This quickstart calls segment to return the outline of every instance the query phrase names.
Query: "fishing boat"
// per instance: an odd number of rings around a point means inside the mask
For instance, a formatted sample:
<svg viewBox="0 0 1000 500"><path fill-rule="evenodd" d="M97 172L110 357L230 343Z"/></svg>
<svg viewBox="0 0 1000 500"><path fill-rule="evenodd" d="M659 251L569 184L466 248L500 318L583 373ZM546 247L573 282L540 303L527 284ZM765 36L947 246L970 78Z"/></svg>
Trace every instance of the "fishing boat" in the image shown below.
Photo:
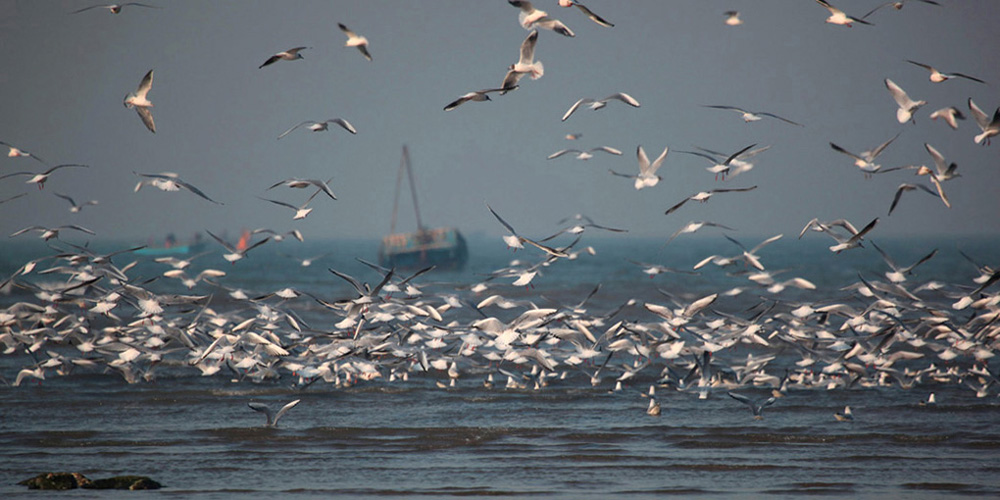
<svg viewBox="0 0 1000 500"><path fill-rule="evenodd" d="M417 199L415 183L407 147L404 144L400 166L398 170L390 233L382 239L378 252L378 259L381 266L400 269L412 269L433 266L437 269L450 269L455 270L463 268L468 258L467 245L465 239L457 229L450 227L427 228L422 224ZM400 192L404 170L407 175L416 218L417 231L406 233L396 232L396 227Z"/></svg>
<svg viewBox="0 0 1000 500"><path fill-rule="evenodd" d="M134 252L138 255L154 256L185 255L192 254L202 251L206 248L206 244L202 239L200 234L196 233L193 239L187 243L179 243L172 233L166 236L162 245L155 245L151 244Z"/></svg>

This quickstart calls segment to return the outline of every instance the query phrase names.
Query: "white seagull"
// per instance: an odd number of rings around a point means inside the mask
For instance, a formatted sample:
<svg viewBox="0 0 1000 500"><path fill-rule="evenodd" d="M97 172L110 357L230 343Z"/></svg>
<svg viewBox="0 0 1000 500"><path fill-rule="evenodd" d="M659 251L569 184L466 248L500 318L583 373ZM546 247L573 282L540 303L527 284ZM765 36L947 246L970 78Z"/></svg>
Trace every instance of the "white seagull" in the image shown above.
<svg viewBox="0 0 1000 500"><path fill-rule="evenodd" d="M445 111L450 111L467 102L472 101L477 102L490 101L489 93L498 92L502 93L514 89L512 88L507 89L501 88L495 88L491 89L487 89L469 92L461 96L457 99L446 105L443 109Z"/></svg>
<svg viewBox="0 0 1000 500"><path fill-rule="evenodd" d="M681 153L691 154L705 158L712 162L713 166L705 168L710 172L715 174L716 181L719 177L721 175L724 181L730 171L732 162L744 153L755 146L757 144L752 144L727 157L723 162L719 163L717 159L705 153L689 151L681 151Z"/></svg>
<svg viewBox="0 0 1000 500"><path fill-rule="evenodd" d="M150 185L164 191L172 192L173 191L178 191L183 188L206 200L219 205L223 205L223 203L218 202L210 198L206 195L198 188L180 179L178 174L171 172L164 172L156 174L142 174L133 171L134 174L147 179L139 181L133 191L138 192L144 185Z"/></svg>
<svg viewBox="0 0 1000 500"><path fill-rule="evenodd" d="M944 73L929 65L911 60L906 61L910 63L923 68L930 72L929 78L931 82L939 83L958 77L963 78L980 83L987 83L980 79L965 74L956 72L948 73Z"/></svg>
<svg viewBox="0 0 1000 500"><path fill-rule="evenodd" d="M741 115L742 119L747 123L761 120L765 116L777 119L793 125L802 127L803 125L772 113L757 111L748 111L738 107L722 105L702 105L705 107L717 109L730 110L736 112Z"/></svg>
<svg viewBox="0 0 1000 500"><path fill-rule="evenodd" d="M568 109L561 119L561 121L565 121L582 105L588 105L591 110L598 110L604 108L610 100L618 100L634 107L640 107L640 103L634 98L628 94L620 92L606 97L602 99L584 98L578 100Z"/></svg>
<svg viewBox="0 0 1000 500"><path fill-rule="evenodd" d="M740 13L737 11L731 10L725 12L724 15L725 17L726 15L725 24L729 26L738 26L744 23L739 17Z"/></svg>
<svg viewBox="0 0 1000 500"><path fill-rule="evenodd" d="M524 29L540 28L554 31L564 36L571 37L575 36L572 30L560 21L548 16L547 12L541 10L534 7L530 1L520 0L507 0L511 5L520 8L519 18L519 22Z"/></svg>
<svg viewBox="0 0 1000 500"><path fill-rule="evenodd" d="M352 134L357 134L355 127L347 121L338 117L319 122L307 120L300 123L292 127L285 131L276 138L279 140L300 127L307 126L308 130L315 132L324 131L328 130L330 124L336 124L338 125Z"/></svg>
<svg viewBox="0 0 1000 500"><path fill-rule="evenodd" d="M132 6L150 8L159 9L161 7L135 2L127 2L119 4L108 4L94 5L77 10L72 12L72 14L80 13L86 11L99 8L108 10L112 14L119 14L127 6Z"/></svg>
<svg viewBox="0 0 1000 500"><path fill-rule="evenodd" d="M509 69L503 80L501 87L504 90L500 93L505 93L516 88L521 78L528 73L534 81L544 75L544 67L541 61L534 61L534 52L538 37L538 31L533 29L522 43L519 52L519 58L518 62L509 66Z"/></svg>
<svg viewBox="0 0 1000 500"><path fill-rule="evenodd" d="M765 400L758 402L759 401L754 401L745 396L731 392L728 392L729 396L747 405L750 410L755 420L763 420L762 412L765 407L771 405L776 401L776 397L771 397Z"/></svg>
<svg viewBox="0 0 1000 500"><path fill-rule="evenodd" d="M267 59L264 63L259 66L259 69L272 64L280 60L292 61L298 59L303 59L303 56L299 52L310 47L303 46L290 49L276 54Z"/></svg>
<svg viewBox="0 0 1000 500"><path fill-rule="evenodd" d="M16 147L6 142L0 141L0 145L7 147L8 149L7 157L13 158L24 157L30 157L43 164L47 166L47 163L39 157L22 149Z"/></svg>
<svg viewBox="0 0 1000 500"><path fill-rule="evenodd" d="M866 178L870 178L872 174L896 170L896 168L882 171L880 165L874 163L875 159L901 134L897 133L897 135L873 149L869 151L864 151L859 155L846 150L834 143L830 142L831 148L854 159L854 163L864 174Z"/></svg>
<svg viewBox="0 0 1000 500"><path fill-rule="evenodd" d="M336 200L337 198L328 185L329 180L325 182L317 179L310 179L290 178L278 182L266 189L269 190L282 185L292 188L303 189L314 185L328 195L331 199Z"/></svg>
<svg viewBox="0 0 1000 500"><path fill-rule="evenodd" d="M567 154L576 154L576 159L581 160L588 160L593 157L593 152L602 151L614 155L620 155L624 154L620 150L606 146L602 146L589 149L590 150L585 151L577 149L564 149L556 152L548 156L547 159L554 159Z"/></svg>
<svg viewBox="0 0 1000 500"><path fill-rule="evenodd" d="M897 121L902 124L911 121L915 122L913 115L918 109L928 103L922 100L916 101L910 98L906 92L894 82L887 78L883 81L898 106L896 113Z"/></svg>
<svg viewBox="0 0 1000 500"><path fill-rule="evenodd" d="M35 183L38 187L38 189L42 189L52 173L58 169L70 167L76 167L89 168L89 166L80 164L62 164L50 168L45 171L40 173L26 172L14 172L6 174L0 177L2 179L14 176L25 175L32 176L26 183Z"/></svg>
<svg viewBox="0 0 1000 500"><path fill-rule="evenodd" d="M338 23L339 28L348 36L348 39L345 43L345 47L356 47L368 61L372 61L372 58L367 48L369 42L365 37L357 34L348 28L343 23Z"/></svg>
<svg viewBox="0 0 1000 500"><path fill-rule="evenodd" d="M662 178L655 173L661 166L669 151L669 147L665 147L660 156L654 161L650 163L649 159L641 145L637 147L637 157L639 168L639 172L638 176L619 173L613 170L608 170L611 174L622 177L630 178L634 179L634 186L636 190L640 190L646 187L654 187Z"/></svg>
<svg viewBox="0 0 1000 500"><path fill-rule="evenodd" d="M244 249L238 249L218 236L207 230L206 231L209 235L231 253L223 254L223 258L227 261L234 264L235 262L244 258L249 251L267 242L271 238L265 238L251 245Z"/></svg>
<svg viewBox="0 0 1000 500"><path fill-rule="evenodd" d="M558 0L559 5L562 7L576 7L595 23L605 27L614 27L614 25L596 14L584 5L574 0Z"/></svg>
<svg viewBox="0 0 1000 500"><path fill-rule="evenodd" d="M123 105L127 108L134 108L144 124L151 132L155 133L156 129L151 112L151 108L153 107L153 103L148 100L147 95L151 88L153 79L153 71L151 68L143 78L135 92L127 93L123 100Z"/></svg>
<svg viewBox="0 0 1000 500"><path fill-rule="evenodd" d="M276 427L280 418L292 408L298 404L301 400L295 400L285 405L276 412L274 412L266 405L259 403L251 402L247 404L251 409L265 414L267 419L265 426L271 428Z"/></svg>
<svg viewBox="0 0 1000 500"><path fill-rule="evenodd" d="M48 228L40 226L30 226L17 231L8 236L11 237L15 237L30 231L37 231L40 233L39 237L45 241L58 237L60 230L65 229L71 229L92 235L96 235L95 231L76 225L65 225L52 228Z"/></svg>
<svg viewBox="0 0 1000 500"><path fill-rule="evenodd" d="M53 193L54 195L67 201L71 204L69 211L72 213L79 213L84 207L89 206L97 205L99 202L96 200L90 200L81 204L77 204L74 199L69 196L63 194L57 193Z"/></svg>
<svg viewBox="0 0 1000 500"><path fill-rule="evenodd" d="M971 114L982 131L982 133L975 136L974 141L977 144L981 144L985 140L986 145L990 145L990 137L1000 135L1000 107L998 107L991 118L977 106L971 98L968 98L968 104Z"/></svg>
<svg viewBox="0 0 1000 500"><path fill-rule="evenodd" d="M911 0L894 0L881 4L867 13L861 18L866 18L877 11L885 7L890 6L897 10L901 10L906 2ZM940 4L933 0L916 0L923 3L940 6Z"/></svg>
<svg viewBox="0 0 1000 500"><path fill-rule="evenodd" d="M842 11L835 7L834 7L824 0L816 0L816 2L825 8L830 12L830 16L826 19L826 23L845 26L849 27L853 27L853 22L870 25L872 24L862 19L853 17L846 14Z"/></svg>
<svg viewBox="0 0 1000 500"><path fill-rule="evenodd" d="M930 119L935 120L941 118L953 129L957 129L958 125L957 120L964 120L965 118L961 111L954 107L945 107L947 108L942 108L935 111L930 114Z"/></svg>
<svg viewBox="0 0 1000 500"><path fill-rule="evenodd" d="M690 196L666 210L664 215L668 215L672 213L689 201L694 201L705 202L712 196L717 193L732 192L744 192L753 190L757 188L755 184L754 186L743 188L734 188L716 189L707 191L703 191Z"/></svg>

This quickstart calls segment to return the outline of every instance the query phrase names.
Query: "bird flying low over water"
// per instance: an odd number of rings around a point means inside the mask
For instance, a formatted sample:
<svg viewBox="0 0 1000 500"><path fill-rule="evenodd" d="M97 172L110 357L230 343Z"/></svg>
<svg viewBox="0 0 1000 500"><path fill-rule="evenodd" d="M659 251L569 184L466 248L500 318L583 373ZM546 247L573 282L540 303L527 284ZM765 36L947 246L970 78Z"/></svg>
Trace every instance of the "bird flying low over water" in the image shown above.
<svg viewBox="0 0 1000 500"><path fill-rule="evenodd" d="M126 108L134 108L144 124L151 132L155 133L156 129L151 112L153 105L148 99L147 95L151 89L153 78L153 71L151 68L141 81L136 91L127 94L124 98L123 103Z"/></svg>
<svg viewBox="0 0 1000 500"><path fill-rule="evenodd" d="M259 66L259 69L272 64L280 60L292 61L298 59L304 59L300 51L310 47L301 46L277 53L269 58Z"/></svg>
<svg viewBox="0 0 1000 500"><path fill-rule="evenodd" d="M608 170L611 174L622 177L635 179L634 186L636 190L640 190L646 187L654 187L662 178L655 173L661 167L664 160L669 152L669 147L665 147L661 155L652 162L649 159L641 145L637 147L637 157L639 168L639 175L631 175L619 173L613 170Z"/></svg>
<svg viewBox="0 0 1000 500"><path fill-rule="evenodd" d="M752 415L755 420L763 420L762 412L764 408L772 404L776 401L776 397L771 397L765 400L759 401L755 401L743 395L731 392L727 394L734 399L743 403L751 410Z"/></svg>
<svg viewBox="0 0 1000 500"><path fill-rule="evenodd" d="M250 245L245 248L239 248L235 247L210 231L206 230L207 233L221 245L231 253L222 255L224 259L232 264L239 260L243 259L249 251L269 241L269 237L261 240Z"/></svg>
<svg viewBox="0 0 1000 500"><path fill-rule="evenodd" d="M88 6L72 12L74 14L94 9L107 9L112 14L120 14L126 6L132 6L159 9L162 7L135 2L126 2L119 4L104 4Z"/></svg>
<svg viewBox="0 0 1000 500"><path fill-rule="evenodd" d="M817 219L810 220L800 233L799 238L803 236L805 232L811 229L821 232L825 232L831 237L839 243L828 248L836 254L851 248L862 247L862 240L867 233L873 229L880 219L876 217L861 230L859 231L850 222L845 219L839 219L829 222L821 222ZM847 236L841 234L833 230L834 226L840 227L849 232Z"/></svg>
<svg viewBox="0 0 1000 500"><path fill-rule="evenodd" d="M627 104L633 107L640 107L640 103L630 95L623 92L618 92L602 99L582 98L575 102L566 112L560 120L565 121L582 105L588 105L591 110L598 110L606 107L609 101L614 100L618 100Z"/></svg>
<svg viewBox="0 0 1000 500"><path fill-rule="evenodd" d="M444 111L450 111L467 102L472 101L476 102L489 101L491 100L488 94L495 92L503 93L507 91L512 90L518 86L514 85L510 88L495 88L469 92L461 96L444 107Z"/></svg>
<svg viewBox="0 0 1000 500"><path fill-rule="evenodd" d="M900 200L903 193L909 191L918 190L918 189L937 197L939 194L922 184L903 183L898 186L891 204L887 215L891 215Z"/></svg>
<svg viewBox="0 0 1000 500"><path fill-rule="evenodd" d="M372 57L367 49L369 41L365 37L357 34L348 28L343 23L338 23L339 28L348 36L348 40L345 43L345 47L356 47L368 61L372 61Z"/></svg>
<svg viewBox="0 0 1000 500"><path fill-rule="evenodd" d="M253 402L249 402L248 405L252 410L264 413L267 420L265 426L271 428L276 427L280 418L292 408L296 406L301 400L295 400L286 404L276 412L274 412L265 404Z"/></svg>
<svg viewBox="0 0 1000 500"><path fill-rule="evenodd" d="M757 188L755 184L754 186L743 188L734 188L716 189L697 193L686 198L680 202L666 210L665 215L668 215L672 213L689 201L694 201L705 202L713 195L717 193L732 192L744 192L753 190Z"/></svg>
<svg viewBox="0 0 1000 500"><path fill-rule="evenodd" d="M138 192L144 185L150 185L164 191L177 191L181 189L185 189L206 200L219 205L223 205L223 203L218 202L210 198L206 195L198 188L180 179L178 174L171 172L164 172L156 174L144 174L133 172L136 175L147 179L141 181L134 187L134 192Z"/></svg>
<svg viewBox="0 0 1000 500"><path fill-rule="evenodd" d="M281 139L293 131L303 126L307 126L308 130L315 132L328 130L330 124L336 124L338 125L352 134L357 134L357 132L353 125L343 119L338 117L319 122L307 120L300 123L288 129L278 136L277 139Z"/></svg>
<svg viewBox="0 0 1000 500"><path fill-rule="evenodd" d="M777 119L790 124L802 127L803 125L785 118L769 112L753 111L748 111L738 107L722 105L703 105L704 107L734 111L741 115L743 120L748 123L761 120L765 116Z"/></svg>
<svg viewBox="0 0 1000 500"><path fill-rule="evenodd" d="M317 179L310 179L290 178L278 182L267 188L267 190L273 189L279 186L284 185L290 188L304 189L310 186L314 186L320 189L332 199L336 200L337 198L332 191L328 184L332 179L325 182Z"/></svg>
<svg viewBox="0 0 1000 500"><path fill-rule="evenodd" d="M513 227L503 219L487 204L486 206L496 219L507 229L510 234L502 237L505 243L511 248L517 249L524 248L522 243L526 242L545 252L550 255L557 257L565 257L569 256L565 252L552 248L530 239L524 237L517 234Z"/></svg>
<svg viewBox="0 0 1000 500"><path fill-rule="evenodd" d="M897 121L902 124L911 121L915 122L913 115L918 109L928 103L922 100L916 101L910 98L906 92L894 82L886 77L884 82L891 95L898 106L896 113Z"/></svg>
<svg viewBox="0 0 1000 500"><path fill-rule="evenodd" d="M747 146L727 157L723 162L719 163L717 159L705 153L690 151L682 151L680 153L691 154L705 158L709 160L713 163L713 167L706 167L706 170L715 174L716 181L721 175L724 181L731 169L731 164L741 155L757 145L756 144L752 144Z"/></svg>
<svg viewBox="0 0 1000 500"><path fill-rule="evenodd" d="M826 23L845 26L852 27L854 22L871 25L872 23L868 22L863 19L850 16L839 9L833 6L824 0L816 0L816 2L825 8L830 12L830 16L826 19Z"/></svg>

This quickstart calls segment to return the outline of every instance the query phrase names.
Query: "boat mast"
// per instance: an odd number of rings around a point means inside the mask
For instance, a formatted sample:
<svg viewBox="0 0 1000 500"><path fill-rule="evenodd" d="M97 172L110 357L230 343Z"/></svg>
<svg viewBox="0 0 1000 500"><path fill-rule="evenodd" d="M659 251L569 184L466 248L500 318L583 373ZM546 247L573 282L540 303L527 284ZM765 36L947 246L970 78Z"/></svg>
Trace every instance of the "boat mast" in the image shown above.
<svg viewBox="0 0 1000 500"><path fill-rule="evenodd" d="M405 169L408 177L417 223L417 228L420 233L424 230L420 216L414 177L409 162L408 148L403 144L403 149L400 167L397 175L397 179L395 191L394 204L392 215L390 234L395 234L396 225L401 182L404 169Z"/></svg>

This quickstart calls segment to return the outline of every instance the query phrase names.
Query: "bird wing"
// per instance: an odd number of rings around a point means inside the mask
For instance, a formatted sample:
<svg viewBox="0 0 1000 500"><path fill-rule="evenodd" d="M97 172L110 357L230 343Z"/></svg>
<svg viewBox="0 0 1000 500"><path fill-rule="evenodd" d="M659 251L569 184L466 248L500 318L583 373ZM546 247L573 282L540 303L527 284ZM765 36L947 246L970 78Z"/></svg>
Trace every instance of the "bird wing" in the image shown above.
<svg viewBox="0 0 1000 500"><path fill-rule="evenodd" d="M569 153L581 153L581 151L577 149L564 149L551 154L546 159L554 159L560 157Z"/></svg>
<svg viewBox="0 0 1000 500"><path fill-rule="evenodd" d="M611 147L605 146L593 148L589 150L593 152L596 151L601 151L609 153L615 155L623 155L622 151Z"/></svg>
<svg viewBox="0 0 1000 500"><path fill-rule="evenodd" d="M665 147L662 153L649 166L645 173L650 176L655 175L657 170L660 168L669 151L669 147Z"/></svg>
<svg viewBox="0 0 1000 500"><path fill-rule="evenodd" d="M868 163L867 161L859 156L846 150L839 146L834 143L830 142L831 148L838 152L849 156L859 161Z"/></svg>
<svg viewBox="0 0 1000 500"><path fill-rule="evenodd" d="M248 405L251 409L265 414L267 419L267 427L273 426L275 421L273 413L269 407L263 404L259 403L249 402Z"/></svg>
<svg viewBox="0 0 1000 500"><path fill-rule="evenodd" d="M757 114L770 117L775 118L790 124L802 127L804 127L804 125L790 120L775 114L768 112L758 112Z"/></svg>
<svg viewBox="0 0 1000 500"><path fill-rule="evenodd" d="M533 29L522 43L520 49L520 54L519 63L524 64L531 64L534 57L534 51L538 36L538 31Z"/></svg>
<svg viewBox="0 0 1000 500"><path fill-rule="evenodd" d="M871 161L874 161L875 158L882 153L884 149L898 138L901 132L896 134L897 135L883 143L877 147L869 154Z"/></svg>
<svg viewBox="0 0 1000 500"><path fill-rule="evenodd" d="M724 165L729 165L731 161L738 157L738 156L742 154L756 145L756 143L748 146L731 155L725 160Z"/></svg>
<svg viewBox="0 0 1000 500"><path fill-rule="evenodd" d="M292 408L296 406L301 400L295 400L285 405L275 413L272 424L276 426L280 418Z"/></svg>
<svg viewBox="0 0 1000 500"><path fill-rule="evenodd" d="M668 215L678 209L691 199L691 197L688 197L683 200L675 205L666 210L665 215Z"/></svg>
<svg viewBox="0 0 1000 500"><path fill-rule="evenodd" d="M340 126L349 132L353 134L357 134L355 127L346 120L339 118L333 118L333 119L326 120L325 124L326 123L334 123Z"/></svg>
<svg viewBox="0 0 1000 500"><path fill-rule="evenodd" d="M276 138L279 139L279 140L290 133L291 132L300 127L307 124L314 124L315 122L307 120L300 123L292 127L285 131Z"/></svg>
<svg viewBox="0 0 1000 500"><path fill-rule="evenodd" d="M612 99L616 99L621 101L634 107L640 107L640 103L634 98L628 94L623 92L621 92L608 96L602 100L605 101Z"/></svg>
<svg viewBox="0 0 1000 500"><path fill-rule="evenodd" d="M487 204L487 207L497 220L513 235L517 236L516 231L504 220Z"/></svg>
<svg viewBox="0 0 1000 500"><path fill-rule="evenodd" d="M175 182L186 189L204 199L218 205L223 205L223 203L215 201L202 192L202 191L193 185L179 179L176 179Z"/></svg>
<svg viewBox="0 0 1000 500"><path fill-rule="evenodd" d="M236 249L234 247L224 240L210 231L206 230L207 235L208 234L225 248L231 252L236 252Z"/></svg>
<svg viewBox="0 0 1000 500"><path fill-rule="evenodd" d="M572 105L563 116L560 121L565 121L571 115L583 104L589 102L593 102L592 99L585 98L581 98Z"/></svg>
<svg viewBox="0 0 1000 500"><path fill-rule="evenodd" d="M151 88L153 79L153 71L151 68L143 78L140 83L136 91L136 97L145 100L147 95Z"/></svg>
<svg viewBox="0 0 1000 500"><path fill-rule="evenodd" d="M593 21L598 24L605 27L614 27L614 24L607 21L593 12L588 8L584 5L573 1L573 5L586 15Z"/></svg>
<svg viewBox="0 0 1000 500"><path fill-rule="evenodd" d="M150 108L137 106L133 109L135 109L138 115L144 124L151 132L155 133L156 129Z"/></svg>

